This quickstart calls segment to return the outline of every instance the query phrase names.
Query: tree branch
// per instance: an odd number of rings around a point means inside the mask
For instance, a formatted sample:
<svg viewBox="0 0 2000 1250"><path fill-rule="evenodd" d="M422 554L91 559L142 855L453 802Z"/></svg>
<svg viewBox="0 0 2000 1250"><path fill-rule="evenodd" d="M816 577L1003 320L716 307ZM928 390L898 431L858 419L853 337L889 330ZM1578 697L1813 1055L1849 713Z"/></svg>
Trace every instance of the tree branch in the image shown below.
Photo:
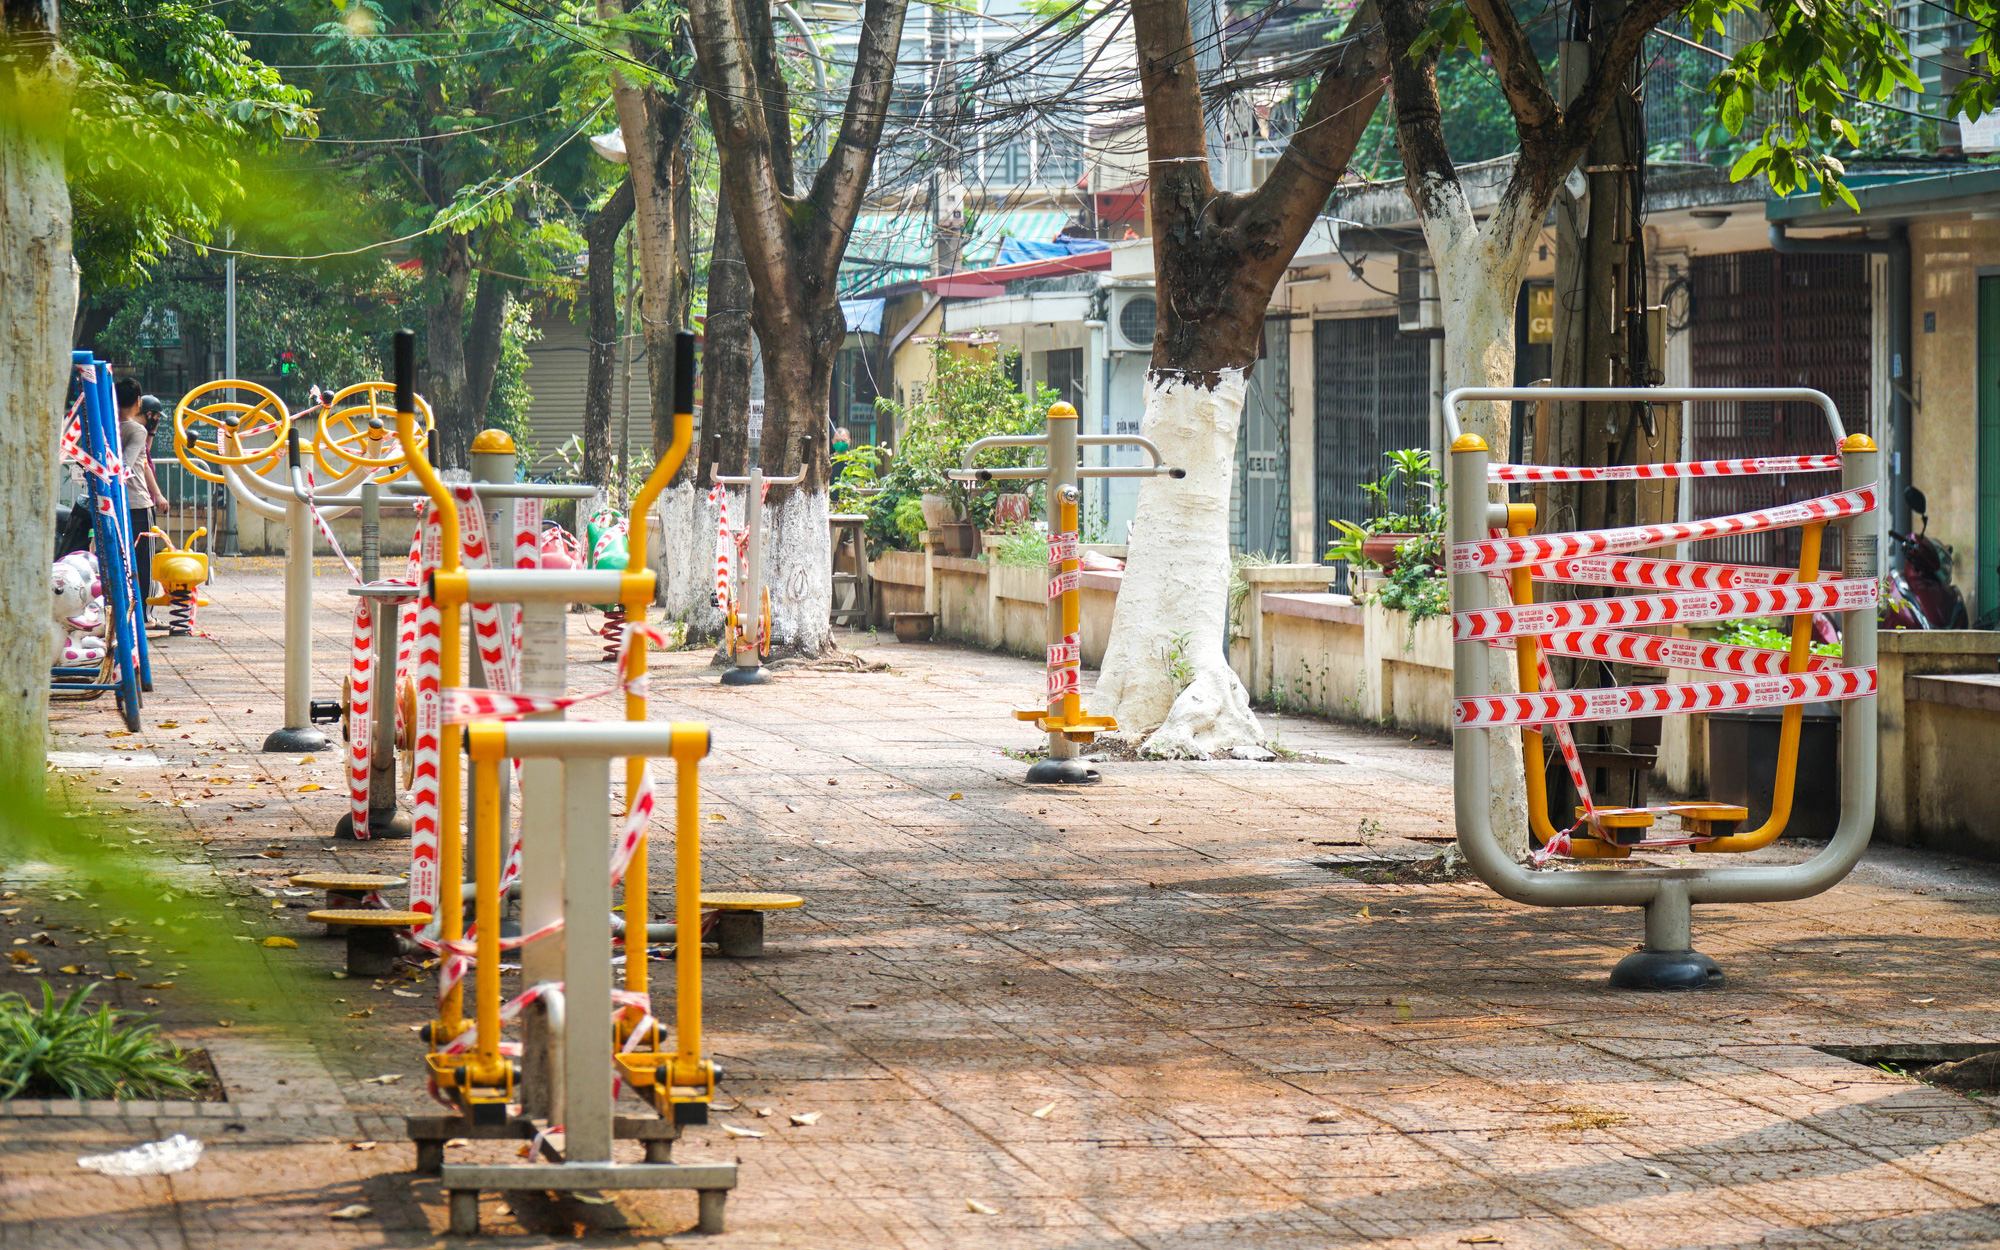
<svg viewBox="0 0 2000 1250"><path fill-rule="evenodd" d="M831 288L869 180L887 115L908 0L866 0L849 91L836 141L816 176L808 201L816 217L813 224L816 247L812 261L824 286Z"/></svg>
<svg viewBox="0 0 2000 1250"><path fill-rule="evenodd" d="M1157 192L1162 179L1184 187L1203 203L1213 198L1214 190L1207 166L1206 131L1194 44L1187 0L1132 0L1132 17L1147 136L1148 176Z"/></svg>
<svg viewBox="0 0 2000 1250"><path fill-rule="evenodd" d="M1382 96L1389 66L1380 20L1372 0L1367 0L1354 12L1342 33L1338 56L1323 69L1306 110L1274 169L1245 203L1245 218L1274 220L1298 228L1286 255L1295 250L1335 187Z"/></svg>
<svg viewBox="0 0 2000 1250"><path fill-rule="evenodd" d="M1482 39L1519 130L1524 133L1547 126L1559 118L1561 109L1549 90L1540 63L1507 0L1466 0L1467 8Z"/></svg>
<svg viewBox="0 0 2000 1250"><path fill-rule="evenodd" d="M1407 190L1423 221L1430 223L1457 220L1466 228L1473 224L1442 129L1442 109L1436 77L1437 52L1434 47L1414 57L1410 53L1428 26L1428 6L1425 0L1377 0L1389 53L1390 81L1395 100L1398 144L1403 159Z"/></svg>

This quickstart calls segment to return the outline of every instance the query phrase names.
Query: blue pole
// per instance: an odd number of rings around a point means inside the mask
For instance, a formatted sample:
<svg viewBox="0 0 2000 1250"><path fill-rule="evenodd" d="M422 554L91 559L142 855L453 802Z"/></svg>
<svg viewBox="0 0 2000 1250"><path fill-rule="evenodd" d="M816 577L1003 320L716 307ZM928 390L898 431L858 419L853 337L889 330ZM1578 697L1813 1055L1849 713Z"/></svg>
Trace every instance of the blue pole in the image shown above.
<svg viewBox="0 0 2000 1250"><path fill-rule="evenodd" d="M130 522L122 482L86 473L86 480L90 487L100 569L119 670L118 685L125 701L123 709L128 728L137 728L145 660L132 601ZM86 450L101 463L108 464L119 455L115 392L109 362L96 362L88 351L73 353L74 362L91 370L95 380L86 380L83 428Z"/></svg>

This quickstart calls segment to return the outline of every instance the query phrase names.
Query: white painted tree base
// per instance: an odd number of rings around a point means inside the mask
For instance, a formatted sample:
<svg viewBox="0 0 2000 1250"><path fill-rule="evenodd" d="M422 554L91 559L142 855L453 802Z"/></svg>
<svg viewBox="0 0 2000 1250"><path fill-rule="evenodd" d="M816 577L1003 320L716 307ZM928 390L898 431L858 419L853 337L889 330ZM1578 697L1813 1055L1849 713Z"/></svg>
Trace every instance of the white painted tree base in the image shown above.
<svg viewBox="0 0 2000 1250"><path fill-rule="evenodd" d="M717 509L708 502L708 493L686 482L667 487L655 504L654 515L659 519L661 538L655 561L663 618L684 624L690 642L720 637L723 614L711 601L715 588L715 553L717 533ZM740 518L741 493L731 499L733 513Z"/></svg>
<svg viewBox="0 0 2000 1250"><path fill-rule="evenodd" d="M786 491L783 502L766 507L764 526L766 549L763 567L772 602L774 651L815 659L833 648L830 614L832 603L832 550L829 523L829 498L826 493L795 490Z"/></svg>
<svg viewBox="0 0 2000 1250"><path fill-rule="evenodd" d="M1230 369L1213 389L1172 377L1149 375L1141 433L1157 445L1166 464L1186 470L1184 479L1150 478L1141 482L1124 575L1091 712L1117 718L1119 739L1141 743L1141 753L1157 756L1271 758L1243 684L1228 663L1226 625L1228 584L1231 571L1228 512L1236 436L1247 387L1245 372ZM1193 678L1180 687L1174 672L1177 658Z"/></svg>

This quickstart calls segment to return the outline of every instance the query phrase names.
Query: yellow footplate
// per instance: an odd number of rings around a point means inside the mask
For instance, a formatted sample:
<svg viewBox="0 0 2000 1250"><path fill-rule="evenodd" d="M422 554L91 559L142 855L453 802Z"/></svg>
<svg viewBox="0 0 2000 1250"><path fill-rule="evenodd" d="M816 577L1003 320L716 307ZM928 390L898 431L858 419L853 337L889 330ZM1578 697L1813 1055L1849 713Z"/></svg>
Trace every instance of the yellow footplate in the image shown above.
<svg viewBox="0 0 2000 1250"><path fill-rule="evenodd" d="M619 1053L614 1056L620 1077L635 1089L650 1091L654 1104L661 1114L680 1124L706 1124L708 1108L715 1098L719 1070L711 1061L698 1061L693 1072L674 1072L674 1055L653 1051Z"/></svg>
<svg viewBox="0 0 2000 1250"><path fill-rule="evenodd" d="M1075 721L1067 721L1049 714L1045 708L1017 709L1014 714L1018 720L1032 722L1045 732L1060 733L1073 742L1091 743L1098 733L1117 730L1116 718L1107 716L1079 716Z"/></svg>

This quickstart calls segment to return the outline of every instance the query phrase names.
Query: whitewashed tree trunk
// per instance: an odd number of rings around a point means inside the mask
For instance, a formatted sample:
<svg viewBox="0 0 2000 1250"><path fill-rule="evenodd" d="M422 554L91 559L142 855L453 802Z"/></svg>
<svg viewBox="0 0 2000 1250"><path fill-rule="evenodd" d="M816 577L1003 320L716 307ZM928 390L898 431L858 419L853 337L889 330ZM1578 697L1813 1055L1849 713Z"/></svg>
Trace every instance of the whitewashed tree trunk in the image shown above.
<svg viewBox="0 0 2000 1250"><path fill-rule="evenodd" d="M771 595L773 644L805 658L817 658L832 648L831 614L831 542L829 526L829 497L824 491L784 490L782 499L767 506L764 518L765 551L762 572Z"/></svg>
<svg viewBox="0 0 2000 1250"><path fill-rule="evenodd" d="M64 160L65 123L76 66L58 49L37 64L29 57L9 58L0 87L0 513L7 517L9 538L0 567L0 635L15 643L0 650L0 787L9 795L40 795L47 747L51 591L57 444L78 291L71 250L71 212ZM51 5L46 18L51 35L55 18Z"/></svg>
<svg viewBox="0 0 2000 1250"><path fill-rule="evenodd" d="M1445 349L1445 391L1467 386L1511 386L1514 367L1513 324L1516 295L1525 260L1526 244L1492 229L1469 229L1468 218L1425 222L1439 285ZM1524 770L1520 733L1513 731L1488 733L1491 826L1502 847L1517 859L1525 858L1529 849ZM1462 428L1484 438L1496 463L1508 454L1511 410L1506 403L1466 404L1458 413ZM1498 695L1518 690L1511 651L1493 651L1489 658L1489 691ZM1449 450L1443 456L1449 473Z"/></svg>
<svg viewBox="0 0 2000 1250"><path fill-rule="evenodd" d="M1179 378L1149 374L1141 431L1157 445L1166 464L1186 470L1184 479L1149 478L1140 487L1126 567L1091 712L1117 718L1120 738L1143 742L1144 753L1165 756L1269 758L1245 688L1228 663L1226 615L1230 572L1229 505L1236 435L1245 397L1246 371L1230 368L1213 388ZM1193 678L1184 685L1174 672L1178 664Z"/></svg>
<svg viewBox="0 0 2000 1250"><path fill-rule="evenodd" d="M722 612L710 602L715 584L716 509L708 501L707 492L697 489L692 482L681 481L667 486L654 506L663 537L658 549L656 568L663 618L685 624L689 641L718 637L721 630ZM733 514L740 505L740 498L731 500Z"/></svg>

